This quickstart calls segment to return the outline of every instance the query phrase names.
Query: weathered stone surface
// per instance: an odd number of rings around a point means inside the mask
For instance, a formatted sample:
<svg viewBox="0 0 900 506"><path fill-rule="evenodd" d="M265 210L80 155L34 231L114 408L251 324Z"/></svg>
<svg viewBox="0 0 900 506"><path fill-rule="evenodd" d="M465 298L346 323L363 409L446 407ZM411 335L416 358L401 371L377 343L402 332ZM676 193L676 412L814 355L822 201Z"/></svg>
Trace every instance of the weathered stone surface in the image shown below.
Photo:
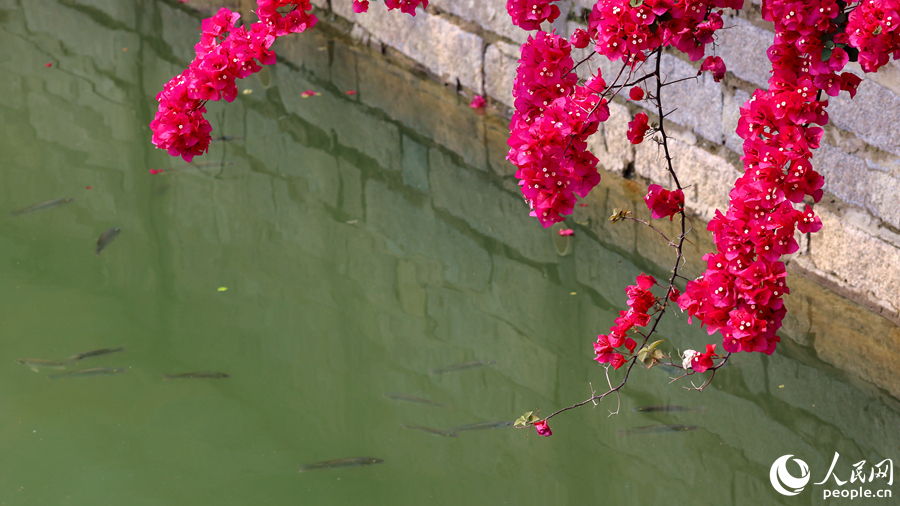
<svg viewBox="0 0 900 506"><path fill-rule="evenodd" d="M485 73L484 77L485 87L485 92L489 97L511 107L515 106L512 95L512 89L520 56L520 47L503 41L499 41L488 46L485 52Z"/></svg>
<svg viewBox="0 0 900 506"><path fill-rule="evenodd" d="M709 72L704 72L695 80L689 80L663 87L661 95L664 111L675 110L665 118L691 129L699 135L716 144L721 144L723 140L722 122L723 100L720 85L716 83ZM698 70L685 61L670 55L664 55L660 68L664 78L664 83L697 75Z"/></svg>
<svg viewBox="0 0 900 506"><path fill-rule="evenodd" d="M506 0L432 0L428 3L443 11L449 12L469 22L479 25L485 29L522 44L527 40L528 35L535 32L527 32L513 25L506 9Z"/></svg>
<svg viewBox="0 0 900 506"><path fill-rule="evenodd" d="M896 111L900 109L900 98L885 88L864 78L859 87L856 97L851 100L848 93L842 92L836 97L830 97L828 110L830 121L838 127L852 132L869 143L893 154L900 155L900 139L896 132Z"/></svg>
<svg viewBox="0 0 900 506"><path fill-rule="evenodd" d="M366 15L358 18L358 24L384 43L419 62L445 82L454 83L458 81L460 85L479 92L483 89L482 71L484 62L484 42L481 37L464 31L444 18L419 11L415 17L396 12L388 12L382 3L372 3Z"/></svg>
<svg viewBox="0 0 900 506"><path fill-rule="evenodd" d="M813 159L815 168L825 177L826 184L824 189L847 203L866 209L875 217L895 226L900 225L900 208L896 199L900 196L900 179L886 170L879 170L868 165L865 160L847 153L828 143L823 143L816 152Z"/></svg>
<svg viewBox="0 0 900 506"><path fill-rule="evenodd" d="M723 20L728 29L717 31L718 44L714 53L722 57L728 70L736 76L761 88L768 88L768 80L770 76L771 64L767 56L767 50L771 45L774 38L774 33L755 26L745 19L732 16L723 16ZM707 55L712 55L712 46L707 46Z"/></svg>
<svg viewBox="0 0 900 506"><path fill-rule="evenodd" d="M622 174L630 164L634 162L635 156L634 146L628 140L626 135L628 127L627 123L633 119L629 109L613 101L609 104L610 116L607 121L600 124L597 132L588 139L588 148L599 160L599 166L606 170L618 174Z"/></svg>
<svg viewBox="0 0 900 506"><path fill-rule="evenodd" d="M814 270L857 293L869 299L873 303L895 312L900 308L900 249L866 231L866 216L840 209L831 209L826 206L819 206L815 209L823 222L823 231L810 237L809 263Z"/></svg>
<svg viewBox="0 0 900 506"><path fill-rule="evenodd" d="M723 96L722 127L725 137L725 143L726 147L739 154L743 154L743 140L736 133L737 124L740 117L740 108L749 100L750 95L743 90L735 88L725 88Z"/></svg>
<svg viewBox="0 0 900 506"><path fill-rule="evenodd" d="M715 209L726 210L728 205L728 194L740 172L729 162L700 148L672 139L669 143L669 148L673 161L673 166L680 182L685 189L686 206L706 221L710 220L715 215ZM637 174L669 189L675 185L668 172L663 150L654 143L646 140L637 146L635 168Z"/></svg>

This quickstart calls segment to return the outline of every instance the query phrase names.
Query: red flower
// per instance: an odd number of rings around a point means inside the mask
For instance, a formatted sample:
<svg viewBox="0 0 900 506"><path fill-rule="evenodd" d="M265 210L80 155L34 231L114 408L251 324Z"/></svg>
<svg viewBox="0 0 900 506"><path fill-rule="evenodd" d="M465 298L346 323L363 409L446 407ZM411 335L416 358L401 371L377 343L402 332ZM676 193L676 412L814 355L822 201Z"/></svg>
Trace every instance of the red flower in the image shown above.
<svg viewBox="0 0 900 506"><path fill-rule="evenodd" d="M611 358L610 363L614 369L618 369L625 363L625 359L622 355L618 353L614 353Z"/></svg>
<svg viewBox="0 0 900 506"><path fill-rule="evenodd" d="M358 94L357 93L357 91L353 90L348 90L346 93L346 95L350 95L350 96Z"/></svg>
<svg viewBox="0 0 900 506"><path fill-rule="evenodd" d="M552 432L545 420L544 420L534 423L534 427L536 428L537 432L540 436L548 437L552 435Z"/></svg>
<svg viewBox="0 0 900 506"><path fill-rule="evenodd" d="M480 95L475 95L469 105L471 108L475 109L484 108L486 104L484 97Z"/></svg>
<svg viewBox="0 0 900 506"><path fill-rule="evenodd" d="M582 49L587 47L591 41L587 31L579 28L574 31L571 37L570 42L573 46L577 48Z"/></svg>
<svg viewBox="0 0 900 506"><path fill-rule="evenodd" d="M642 100L645 94L643 89L638 86L634 86L629 92L630 99L635 101Z"/></svg>
<svg viewBox="0 0 900 506"><path fill-rule="evenodd" d="M149 169L150 174L153 175L158 174L163 172L163 169Z"/></svg>
<svg viewBox="0 0 900 506"><path fill-rule="evenodd" d="M671 191L663 189L660 185L653 184L649 186L647 195L643 198L651 211L653 219L658 219L666 217L670 217L670 222L673 215L683 209L684 205L684 194L682 190Z"/></svg>
<svg viewBox="0 0 900 506"><path fill-rule="evenodd" d="M558 232L560 236L572 236L574 233L575 232L571 229L562 229Z"/></svg>
<svg viewBox="0 0 900 506"><path fill-rule="evenodd" d="M363 13L367 12L369 6L368 4L368 0L354 0L352 8L354 13Z"/></svg>
<svg viewBox="0 0 900 506"><path fill-rule="evenodd" d="M715 82L719 82L724 78L726 70L725 64L721 57L715 56L708 56L701 65L701 71L711 71Z"/></svg>
<svg viewBox="0 0 900 506"><path fill-rule="evenodd" d="M642 112L636 115L634 120L628 123L628 129L626 135L629 141L633 144L639 144L644 140L644 136L649 129L648 121L648 117L646 113Z"/></svg>
<svg viewBox="0 0 900 506"><path fill-rule="evenodd" d="M715 352L716 344L707 344L705 353L694 356L691 361L691 368L698 373L702 373L714 366L712 358L717 356Z"/></svg>

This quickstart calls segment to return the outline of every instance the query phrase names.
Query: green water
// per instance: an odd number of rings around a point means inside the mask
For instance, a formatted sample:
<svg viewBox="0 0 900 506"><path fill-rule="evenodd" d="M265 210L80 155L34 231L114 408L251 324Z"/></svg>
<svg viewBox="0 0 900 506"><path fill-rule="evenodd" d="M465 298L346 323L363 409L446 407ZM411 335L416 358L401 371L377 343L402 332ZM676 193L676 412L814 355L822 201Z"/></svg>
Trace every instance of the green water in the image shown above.
<svg viewBox="0 0 900 506"><path fill-rule="evenodd" d="M552 419L553 437L507 428L438 436L402 425L445 429L471 423L510 420L539 407L543 414L584 399L607 380L592 360L591 338L608 328L626 298L622 290L641 270L665 275L653 261L626 252L626 243L578 233L570 255L558 257L550 233L528 216L504 163L503 128L473 113L457 95L318 31L281 44L270 87L249 78L234 104L209 106L215 134L243 138L214 144L199 161L223 164L150 175L149 168L177 168L183 163L151 148L148 127L162 83L186 66L200 19L176 1L0 0L0 212L0 504L44 505L305 504L807 504L821 502L821 486L788 500L769 485L769 466L788 452L806 461L818 482L838 451L842 480L859 459L899 458L896 401L817 360L813 351L787 338L774 356L738 356L702 395L669 384L665 370L635 371L615 417L616 398ZM128 367L124 374L51 380L15 362L17 358L64 359L79 352L124 346L124 352L89 358L66 368ZM385 462L372 466L297 473L301 464L353 457L376 457ZM698 347L708 339L702 330L685 328L683 318L663 333L680 347ZM617 431L656 424L693 425L693 431L618 436ZM650 404L705 406L705 411L642 414L631 409ZM9 212L55 198L75 198L71 204L14 217ZM164 380L162 376L195 371L227 372L229 378ZM112 226L123 231L98 257L94 252L98 236ZM436 375L429 370L476 360L497 364ZM385 393L422 397L450 408L386 398ZM306 88L323 95L300 98Z"/></svg>

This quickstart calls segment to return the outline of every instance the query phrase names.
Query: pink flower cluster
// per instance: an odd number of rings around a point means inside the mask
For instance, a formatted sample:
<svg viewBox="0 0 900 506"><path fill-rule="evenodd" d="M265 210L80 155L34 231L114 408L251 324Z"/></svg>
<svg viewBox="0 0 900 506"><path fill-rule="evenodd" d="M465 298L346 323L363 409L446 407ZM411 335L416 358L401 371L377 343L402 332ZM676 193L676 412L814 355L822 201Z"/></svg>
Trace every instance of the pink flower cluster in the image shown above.
<svg viewBox="0 0 900 506"><path fill-rule="evenodd" d="M624 345L629 353L633 353L637 343L626 335L633 327L646 327L651 319L648 312L655 304L657 299L649 289L656 284L656 280L651 276L643 273L636 278L636 285L629 286L626 290L628 297L627 305L631 308L627 311L620 311L620 316L615 319L615 325L610 328L609 334L600 334L594 344L595 360L599 363L610 363L616 370L626 362L624 356L615 349Z"/></svg>
<svg viewBox="0 0 900 506"><path fill-rule="evenodd" d="M713 33L723 26L721 11L713 11L714 8L724 8L741 9L743 0L601 0L595 4L588 20L589 36L596 41L596 51L612 60L644 61L646 52L661 46L673 46L688 55L693 62L704 56L705 45L713 41Z"/></svg>
<svg viewBox="0 0 900 506"><path fill-rule="evenodd" d="M518 26L524 30L529 31L540 29L540 24L545 21L553 22L559 16L561 12L558 6L552 4L554 0L507 0L507 10L511 18L514 25Z"/></svg>
<svg viewBox="0 0 900 506"><path fill-rule="evenodd" d="M510 126L508 159L519 168L516 174L524 196L532 210L531 215L537 217L546 228L563 219L560 214L570 214L576 202L575 195L583 197L600 181L596 167L599 160L587 150L586 138L597 131L599 123L609 118L608 101L597 96L606 86L599 74L583 86L578 86L569 41L555 34L540 31L523 45L513 91L515 110Z"/></svg>
<svg viewBox="0 0 900 506"><path fill-rule="evenodd" d="M195 46L196 56L188 68L168 82L156 97L159 104L155 118L150 124L153 133L152 142L158 148L167 150L171 156L180 156L187 162L207 151L210 140L211 125L204 117L206 102L220 100L233 101L237 95L236 79L242 79L262 69L261 65L274 64L277 56L269 49L277 37L304 31L317 23L317 18L310 13L312 6L309 0L257 0L257 16L261 20L249 26L235 26L241 15L223 7L214 17L202 21L201 42ZM417 6L427 7L428 0L385 0L386 7L414 15ZM353 6L355 12L364 12L368 7L367 0L356 0Z"/></svg>
<svg viewBox="0 0 900 506"><path fill-rule="evenodd" d="M670 222L675 214L681 211L684 207L685 198L682 190L678 189L674 191L664 189L659 185L653 184L649 186L647 195L643 198L651 212L652 219L658 219L666 217L670 217Z"/></svg>
<svg viewBox="0 0 900 506"><path fill-rule="evenodd" d="M203 116L206 101L224 99L230 103L237 95L236 80L260 71L261 65L275 64L275 55L269 49L277 36L302 31L315 24L317 18L307 13L311 8L308 0L285 1L259 0L257 13L261 21L252 24L248 31L245 26L235 27L240 15L224 7L213 17L203 20L201 40L195 47L196 56L188 68L168 82L156 97L159 105L155 118L150 124L153 134L152 141L156 147L167 150L173 156L180 155L187 162L206 152L210 141L211 126ZM289 4L295 7L283 16L274 9Z"/></svg>
<svg viewBox="0 0 900 506"><path fill-rule="evenodd" d="M874 72L887 63L890 54L895 59L900 59L900 33L897 29L900 24L900 0L864 0L850 13L845 35L850 45L860 50L858 60L864 71L869 72Z"/></svg>
<svg viewBox="0 0 900 506"><path fill-rule="evenodd" d="M854 95L859 79L851 74L837 74L848 60L846 52L835 46L829 55L822 41L834 36L838 28L832 21L838 14L837 4L829 0L808 3L778 0L763 3L764 18L775 23L776 32L775 43L767 53L774 66L768 91L758 90L741 109L737 132L744 140L744 175L735 182L726 214L717 213L707 228L713 233L718 252L704 256L708 268L701 277L689 283L678 301L680 307L706 324L709 333L722 332L725 352L758 351L772 354L780 338L776 335L785 313L782 298L789 290L785 282L785 265L778 259L799 249L793 234L817 232L822 223L807 204L803 212L794 208L808 196L818 203L822 196L823 178L811 167L812 149L819 147L822 129L811 124L827 124L826 101L816 100L819 90L835 96L842 88Z"/></svg>

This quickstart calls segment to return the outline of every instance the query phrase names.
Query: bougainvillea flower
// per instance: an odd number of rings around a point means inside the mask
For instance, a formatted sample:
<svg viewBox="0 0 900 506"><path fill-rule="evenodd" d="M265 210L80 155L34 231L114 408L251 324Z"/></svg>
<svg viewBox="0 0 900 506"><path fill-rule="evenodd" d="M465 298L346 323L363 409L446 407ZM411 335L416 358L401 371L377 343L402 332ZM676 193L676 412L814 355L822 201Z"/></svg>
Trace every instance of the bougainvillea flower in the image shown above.
<svg viewBox="0 0 900 506"><path fill-rule="evenodd" d="M558 232L560 236L572 236L575 232L571 229L560 229Z"/></svg>
<svg viewBox="0 0 900 506"><path fill-rule="evenodd" d="M348 90L347 92L346 90L346 95L350 95L350 96L358 94L357 93L357 91L353 90Z"/></svg>
<svg viewBox="0 0 900 506"><path fill-rule="evenodd" d="M158 174L163 172L163 169L149 169L150 174L153 175Z"/></svg>
<svg viewBox="0 0 900 506"><path fill-rule="evenodd" d="M575 47L581 49L586 48L589 44L591 42L590 37L586 31L582 29L578 28L573 33L570 39L570 43Z"/></svg>
<svg viewBox="0 0 900 506"><path fill-rule="evenodd" d="M535 428L536 428L537 432L540 436L548 437L552 435L552 432L545 420L533 423Z"/></svg>
<svg viewBox="0 0 900 506"><path fill-rule="evenodd" d="M725 77L726 69L724 62L721 57L715 56L708 56L701 65L701 71L710 71L712 74L715 82L719 82Z"/></svg>
<svg viewBox="0 0 900 506"><path fill-rule="evenodd" d="M672 220L673 215L681 211L684 207L684 195L683 191L679 189L674 191L665 190L659 185L654 184L649 186L647 195L644 198L645 202L650 210L653 219L658 219L668 217Z"/></svg>
<svg viewBox="0 0 900 506"><path fill-rule="evenodd" d="M706 344L706 352L701 354L695 351L690 360L690 366L695 372L702 373L714 366L712 358L717 356L715 352L716 344ZM687 352L685 352L685 357L687 357ZM692 349L687 351L693 351Z"/></svg>
<svg viewBox="0 0 900 506"><path fill-rule="evenodd" d="M369 5L368 0L354 0L352 8L353 8L353 12L358 14L367 12Z"/></svg>
<svg viewBox="0 0 900 506"><path fill-rule="evenodd" d="M649 119L646 113L642 112L636 115L634 120L628 123L628 129L626 135L629 141L633 144L639 144L644 140L644 136L649 129L648 120Z"/></svg>
<svg viewBox="0 0 900 506"><path fill-rule="evenodd" d="M630 88L629 95L630 99L636 101L644 99L645 94L644 90L638 86Z"/></svg>

